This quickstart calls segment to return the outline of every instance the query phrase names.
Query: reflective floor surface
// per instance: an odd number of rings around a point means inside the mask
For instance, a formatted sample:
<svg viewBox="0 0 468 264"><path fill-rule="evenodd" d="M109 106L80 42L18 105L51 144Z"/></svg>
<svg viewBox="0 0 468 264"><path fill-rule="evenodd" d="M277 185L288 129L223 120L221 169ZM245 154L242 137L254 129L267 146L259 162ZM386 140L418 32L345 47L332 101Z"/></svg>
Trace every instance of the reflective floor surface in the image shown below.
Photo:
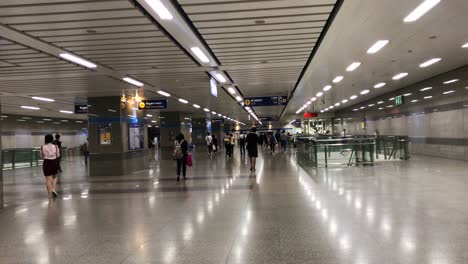
<svg viewBox="0 0 468 264"><path fill-rule="evenodd" d="M4 172L6 208L0 214L0 263L198 263L202 264L219 263L318 263L323 264L410 263L439 264L468 263L468 163L456 160L422 157L416 157L406 162L383 162L371 167L338 167L306 172L295 162L293 153L272 156L265 153L260 157L256 176L251 176L247 161L237 156L230 161L220 157L212 161L206 159L204 154L195 154L194 167L189 169L187 182L175 182L175 161L152 161L152 167L126 176L88 178L82 160L68 162L64 167L60 188L61 196L56 201L48 202L40 169L32 168Z"/></svg>

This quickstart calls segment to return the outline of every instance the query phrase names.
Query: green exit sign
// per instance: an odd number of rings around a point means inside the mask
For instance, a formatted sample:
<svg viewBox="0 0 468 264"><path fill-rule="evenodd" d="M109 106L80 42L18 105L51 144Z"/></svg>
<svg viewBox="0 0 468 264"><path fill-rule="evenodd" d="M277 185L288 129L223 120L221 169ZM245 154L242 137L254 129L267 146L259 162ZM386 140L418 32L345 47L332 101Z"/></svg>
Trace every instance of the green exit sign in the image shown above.
<svg viewBox="0 0 468 264"><path fill-rule="evenodd" d="M400 96L396 96L395 99L395 105L398 106L404 104L404 98L401 94Z"/></svg>

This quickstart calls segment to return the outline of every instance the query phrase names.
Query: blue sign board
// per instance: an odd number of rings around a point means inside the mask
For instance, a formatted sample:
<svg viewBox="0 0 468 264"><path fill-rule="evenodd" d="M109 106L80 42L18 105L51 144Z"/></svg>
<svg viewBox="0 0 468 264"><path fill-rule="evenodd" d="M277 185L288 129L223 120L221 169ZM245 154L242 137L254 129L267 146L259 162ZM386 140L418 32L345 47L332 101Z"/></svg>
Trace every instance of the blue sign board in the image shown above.
<svg viewBox="0 0 468 264"><path fill-rule="evenodd" d="M214 123L224 123L224 119L218 119L214 118L216 119L212 119L210 120Z"/></svg>
<svg viewBox="0 0 468 264"><path fill-rule="evenodd" d="M268 97L255 97L245 98L244 103L244 105L249 107L258 106L275 106L286 105L288 101L288 100L287 96L272 96Z"/></svg>
<svg viewBox="0 0 468 264"><path fill-rule="evenodd" d="M88 105L86 104L75 104L75 114L87 114L88 112Z"/></svg>
<svg viewBox="0 0 468 264"><path fill-rule="evenodd" d="M140 102L138 106L140 111L145 109L147 110L156 109L167 109L168 103L168 101L166 100L144 100Z"/></svg>

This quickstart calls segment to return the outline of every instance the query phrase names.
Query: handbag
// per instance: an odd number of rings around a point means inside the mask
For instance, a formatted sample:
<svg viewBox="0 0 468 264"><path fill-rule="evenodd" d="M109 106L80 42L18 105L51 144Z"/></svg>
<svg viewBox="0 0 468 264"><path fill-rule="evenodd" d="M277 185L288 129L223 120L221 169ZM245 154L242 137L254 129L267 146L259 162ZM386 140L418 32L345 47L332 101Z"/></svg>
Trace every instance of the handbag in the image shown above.
<svg viewBox="0 0 468 264"><path fill-rule="evenodd" d="M179 142L181 143L177 143L174 149L173 153L173 157L175 160L182 159L183 159L183 153L182 148L181 146L184 141Z"/></svg>
<svg viewBox="0 0 468 264"><path fill-rule="evenodd" d="M188 153L186 159L186 164L187 166L192 167L193 163L192 154L190 153Z"/></svg>

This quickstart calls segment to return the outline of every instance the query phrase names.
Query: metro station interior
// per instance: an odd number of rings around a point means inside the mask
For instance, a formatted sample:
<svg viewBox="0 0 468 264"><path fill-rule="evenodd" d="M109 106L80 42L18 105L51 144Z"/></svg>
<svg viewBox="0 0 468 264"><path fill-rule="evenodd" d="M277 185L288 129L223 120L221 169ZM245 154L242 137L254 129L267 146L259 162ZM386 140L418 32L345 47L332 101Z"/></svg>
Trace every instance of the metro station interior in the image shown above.
<svg viewBox="0 0 468 264"><path fill-rule="evenodd" d="M468 31L467 0L345 0L1 0L0 5L0 132L1 160L0 181L0 263L16 264L83 263L300 264L457 264L468 263ZM60 140L46 143L46 135L60 135ZM46 186L50 179L57 179L56 187Z"/></svg>

